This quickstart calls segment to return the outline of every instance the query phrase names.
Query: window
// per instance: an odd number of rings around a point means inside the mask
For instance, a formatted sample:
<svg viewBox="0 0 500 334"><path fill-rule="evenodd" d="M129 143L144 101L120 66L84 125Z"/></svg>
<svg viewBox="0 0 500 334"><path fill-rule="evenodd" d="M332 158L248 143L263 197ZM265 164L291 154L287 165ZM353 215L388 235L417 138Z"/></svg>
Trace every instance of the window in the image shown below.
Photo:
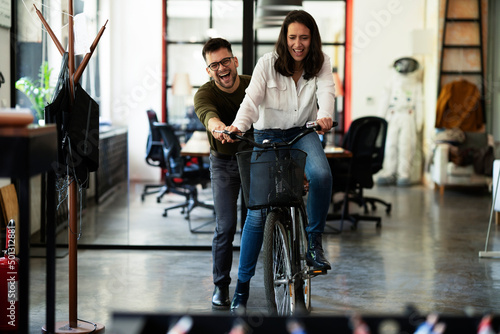
<svg viewBox="0 0 500 334"><path fill-rule="evenodd" d="M322 40L323 51L331 58L332 66L332 71L338 75L339 82L343 83L344 74L345 50L345 25L346 5L345 1L313 1L303 0L303 9L313 16L319 28ZM279 26L271 28L264 28L256 30L256 37L255 60L264 54L273 50L274 44L278 37L280 30ZM335 119L339 122L339 126L334 131L340 135L344 133L343 124L343 114L344 106L342 93L343 89L337 86L336 91L337 96L336 101ZM331 138L337 145L340 144L340 136L336 136L339 138Z"/></svg>
<svg viewBox="0 0 500 334"><path fill-rule="evenodd" d="M223 37L230 41L233 47L233 53L240 60L239 74L242 70L245 59L243 59L243 21L246 0L166 0L166 12L167 21L166 34L166 57L167 61L166 76L167 122L181 124L185 121L186 114L193 105L193 97L197 88L206 82L209 78L205 71L206 65L200 53L203 45L209 37ZM303 0L303 8L314 17L320 30L323 44L323 51L330 56L332 63L332 70L337 72L341 82L343 82L345 57L345 27L346 1L313 1ZM250 46L253 50L254 59L251 68L264 53L272 51L280 29L280 27L254 30L253 42ZM181 94L174 95L171 87L179 82L175 78L188 77L192 89L187 85L183 89L175 90ZM343 125L343 101L342 96L337 96L337 102L336 119ZM340 127L335 130L343 133L343 129Z"/></svg>
<svg viewBox="0 0 500 334"><path fill-rule="evenodd" d="M16 4L17 17L15 21L17 33L16 50L16 80L22 77L27 77L33 80L38 80L40 68L43 63L47 63L50 70L51 68L50 83L51 88L56 85L61 63L61 56L53 41L42 26L33 6L29 6L19 0ZM49 0L41 4L37 3L37 7L63 47L66 48L68 44L68 2ZM73 0L74 18L79 14L84 14L84 17L90 44L99 31L97 10L98 0ZM98 63L99 52L97 47L80 80L80 85L99 103L100 101L100 85ZM16 90L15 104L23 108L32 108L31 103L24 94ZM77 55L75 59L75 71L83 59L83 55Z"/></svg>
<svg viewBox="0 0 500 334"><path fill-rule="evenodd" d="M192 0L167 0L167 32L166 36L167 52L167 119L169 123L180 124L186 121L186 114L193 106L193 97L197 89L210 78L205 70L206 66L201 53L204 43L211 37L222 37L231 42L234 54L242 63L243 0L212 0L208 1ZM183 86L172 90L174 85Z"/></svg>

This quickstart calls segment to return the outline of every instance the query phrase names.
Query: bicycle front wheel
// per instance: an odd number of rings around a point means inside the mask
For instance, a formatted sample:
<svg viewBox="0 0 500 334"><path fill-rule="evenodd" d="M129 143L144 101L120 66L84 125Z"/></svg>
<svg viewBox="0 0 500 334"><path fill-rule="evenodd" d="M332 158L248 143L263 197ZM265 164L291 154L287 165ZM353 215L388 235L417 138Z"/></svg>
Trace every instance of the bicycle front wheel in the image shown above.
<svg viewBox="0 0 500 334"><path fill-rule="evenodd" d="M295 310L295 289L290 258L290 249L288 236L285 221L286 217L278 212L273 211L268 215L265 226L263 245L264 283L268 310L271 315L276 315L286 316L294 314Z"/></svg>

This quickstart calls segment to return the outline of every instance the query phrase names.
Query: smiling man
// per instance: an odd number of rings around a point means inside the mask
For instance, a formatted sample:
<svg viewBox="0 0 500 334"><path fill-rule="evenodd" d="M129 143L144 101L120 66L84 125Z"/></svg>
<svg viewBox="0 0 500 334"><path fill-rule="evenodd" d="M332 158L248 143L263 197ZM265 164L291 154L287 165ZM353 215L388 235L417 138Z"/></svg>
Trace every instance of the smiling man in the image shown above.
<svg viewBox="0 0 500 334"><path fill-rule="evenodd" d="M230 304L228 287L231 281L230 273L233 257L233 249L232 245L237 224L237 203L240 187L240 177L235 153L248 147L243 142L226 144L222 134L214 133L213 130L222 130L233 121L245 94L245 90L250 82L250 76L237 74L238 60L232 53L231 45L227 40L220 38L212 38L204 45L202 53L207 65L206 70L211 80L200 87L194 98L195 112L206 128L211 148L210 160L211 182L216 218L216 225L212 244L214 292L212 298L212 308L217 309L228 309Z"/></svg>

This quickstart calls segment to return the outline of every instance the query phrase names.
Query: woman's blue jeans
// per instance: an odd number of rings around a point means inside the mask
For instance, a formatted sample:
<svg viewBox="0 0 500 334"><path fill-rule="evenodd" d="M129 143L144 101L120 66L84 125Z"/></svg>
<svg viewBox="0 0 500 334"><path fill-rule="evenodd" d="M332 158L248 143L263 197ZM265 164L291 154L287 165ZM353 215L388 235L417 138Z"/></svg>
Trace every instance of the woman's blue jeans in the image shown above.
<svg viewBox="0 0 500 334"><path fill-rule="evenodd" d="M319 233L323 233L331 200L332 184L332 176L330 168L318 135L314 132L305 136L291 147L302 150L307 153L305 172L306 176L309 181L309 193L307 199L307 212L309 224L306 229L308 233L314 232ZM242 282L246 282L254 276L257 260L262 246L264 229L266 218L266 209L248 211L242 234L238 275L238 279ZM303 128L293 128L286 130L279 130L275 129L262 131L255 130L254 135L254 140L261 143L264 139L268 139L274 142L289 141L295 137Z"/></svg>

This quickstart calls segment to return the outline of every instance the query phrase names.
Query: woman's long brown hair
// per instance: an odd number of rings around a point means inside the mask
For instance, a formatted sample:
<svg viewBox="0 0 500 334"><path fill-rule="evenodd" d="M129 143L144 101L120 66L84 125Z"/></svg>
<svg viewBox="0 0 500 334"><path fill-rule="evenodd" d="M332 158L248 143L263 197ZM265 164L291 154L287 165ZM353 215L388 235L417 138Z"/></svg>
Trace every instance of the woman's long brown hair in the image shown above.
<svg viewBox="0 0 500 334"><path fill-rule="evenodd" d="M323 65L324 59L320 34L316 23L313 17L308 13L302 10L296 10L290 12L285 18L277 41L275 45L275 50L278 54L278 58L274 66L276 71L285 76L292 76L294 72L295 61L288 50L287 38L288 28L290 24L295 22L303 24L310 30L311 38L310 50L303 61L304 77L307 80L317 75Z"/></svg>

